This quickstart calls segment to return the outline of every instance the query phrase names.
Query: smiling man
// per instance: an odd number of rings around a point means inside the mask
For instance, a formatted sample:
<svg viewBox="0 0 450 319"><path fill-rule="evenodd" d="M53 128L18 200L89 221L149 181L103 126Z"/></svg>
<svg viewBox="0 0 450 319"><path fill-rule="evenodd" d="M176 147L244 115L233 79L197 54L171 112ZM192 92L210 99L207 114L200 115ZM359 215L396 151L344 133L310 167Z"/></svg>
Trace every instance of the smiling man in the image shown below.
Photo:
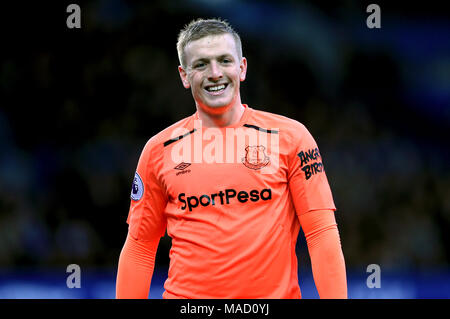
<svg viewBox="0 0 450 319"><path fill-rule="evenodd" d="M185 88L191 88L192 94L198 110L199 116L206 126L216 126L223 127L238 121L242 115L245 108L241 103L240 92L240 82L245 80L247 65L247 61L242 55L239 38L233 34L228 33L213 35L202 37L196 40L201 34L189 39L187 35L179 40L178 47L180 59L182 64L178 68Z"/></svg>
<svg viewBox="0 0 450 319"><path fill-rule="evenodd" d="M191 21L180 33L177 46L180 63L178 70L184 87L191 90L196 107L196 113L174 124L151 138L142 151L132 185L130 209L127 220L130 229L119 259L116 289L116 298L148 298L156 253L160 238L167 232L172 239L168 277L164 285L163 298L231 299L282 298L301 298L295 248L300 226L306 237L315 283L321 298L347 298L345 263L334 213L335 207L317 144L305 126L294 120L283 116L256 110L241 102L240 83L246 79L247 61L243 56L240 37L227 22L217 19ZM239 154L233 162L212 161L174 160L173 150L182 143L187 143L187 150L204 152L211 145L202 143L199 151L191 140L205 139L213 131L221 147ZM234 143L234 139L258 133L256 139L243 139L246 144ZM218 148L210 153L217 157Z"/></svg>

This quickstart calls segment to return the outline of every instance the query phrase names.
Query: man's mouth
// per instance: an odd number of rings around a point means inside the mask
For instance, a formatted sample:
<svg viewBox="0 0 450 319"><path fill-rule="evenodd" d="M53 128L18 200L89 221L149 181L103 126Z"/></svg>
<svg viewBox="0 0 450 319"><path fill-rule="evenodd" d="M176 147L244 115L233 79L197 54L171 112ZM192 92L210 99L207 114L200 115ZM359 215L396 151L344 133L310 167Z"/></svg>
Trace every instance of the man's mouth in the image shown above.
<svg viewBox="0 0 450 319"><path fill-rule="evenodd" d="M218 95L222 93L226 88L229 85L227 84L219 84L217 85L210 85L205 87L205 90L209 93L213 95Z"/></svg>

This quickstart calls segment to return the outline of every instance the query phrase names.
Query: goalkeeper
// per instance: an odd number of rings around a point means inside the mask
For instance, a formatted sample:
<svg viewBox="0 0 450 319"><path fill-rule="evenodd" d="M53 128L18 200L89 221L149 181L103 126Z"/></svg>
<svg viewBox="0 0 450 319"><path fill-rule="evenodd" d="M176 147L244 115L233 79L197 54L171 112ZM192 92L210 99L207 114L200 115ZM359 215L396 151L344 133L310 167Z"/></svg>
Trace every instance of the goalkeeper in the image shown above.
<svg viewBox="0 0 450 319"><path fill-rule="evenodd" d="M128 219L128 234L119 258L116 288L116 298L148 298L159 240L166 232L172 239L168 277L164 285L163 298L183 298L212 299L301 298L295 249L299 230L303 229L307 242L315 284L321 298L347 298L346 270L335 215L335 206L325 172L321 153L313 137L303 124L283 116L257 110L241 102L240 83L246 79L247 61L243 55L240 37L227 22L217 19L198 19L187 25L179 34L177 46L180 63L178 69L183 86L191 91L197 109L194 114L174 124L151 138L143 148L134 177ZM214 156L214 160L199 158L199 154ZM200 140L209 140L215 137L214 143L195 143Z"/></svg>

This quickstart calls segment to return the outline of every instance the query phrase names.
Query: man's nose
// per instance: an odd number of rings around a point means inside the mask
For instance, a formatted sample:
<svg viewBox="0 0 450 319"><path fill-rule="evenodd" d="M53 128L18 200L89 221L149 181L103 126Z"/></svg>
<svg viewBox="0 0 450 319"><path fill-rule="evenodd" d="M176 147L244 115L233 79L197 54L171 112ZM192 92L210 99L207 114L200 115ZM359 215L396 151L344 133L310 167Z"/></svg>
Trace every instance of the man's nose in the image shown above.
<svg viewBox="0 0 450 319"><path fill-rule="evenodd" d="M209 78L211 80L217 80L221 78L222 78L223 74L221 69L217 62L214 61L210 63L210 67Z"/></svg>

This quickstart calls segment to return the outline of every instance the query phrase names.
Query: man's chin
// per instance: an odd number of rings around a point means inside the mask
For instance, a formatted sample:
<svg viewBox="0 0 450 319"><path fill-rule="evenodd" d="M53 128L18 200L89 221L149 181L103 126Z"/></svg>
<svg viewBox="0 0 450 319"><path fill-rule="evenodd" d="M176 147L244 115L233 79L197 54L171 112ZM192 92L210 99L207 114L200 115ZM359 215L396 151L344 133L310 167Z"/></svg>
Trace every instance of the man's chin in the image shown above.
<svg viewBox="0 0 450 319"><path fill-rule="evenodd" d="M198 104L203 111L210 114L219 115L224 113L229 110L232 106L232 103L226 104L221 104L217 103L217 104L212 103L210 104L202 103L198 103Z"/></svg>

